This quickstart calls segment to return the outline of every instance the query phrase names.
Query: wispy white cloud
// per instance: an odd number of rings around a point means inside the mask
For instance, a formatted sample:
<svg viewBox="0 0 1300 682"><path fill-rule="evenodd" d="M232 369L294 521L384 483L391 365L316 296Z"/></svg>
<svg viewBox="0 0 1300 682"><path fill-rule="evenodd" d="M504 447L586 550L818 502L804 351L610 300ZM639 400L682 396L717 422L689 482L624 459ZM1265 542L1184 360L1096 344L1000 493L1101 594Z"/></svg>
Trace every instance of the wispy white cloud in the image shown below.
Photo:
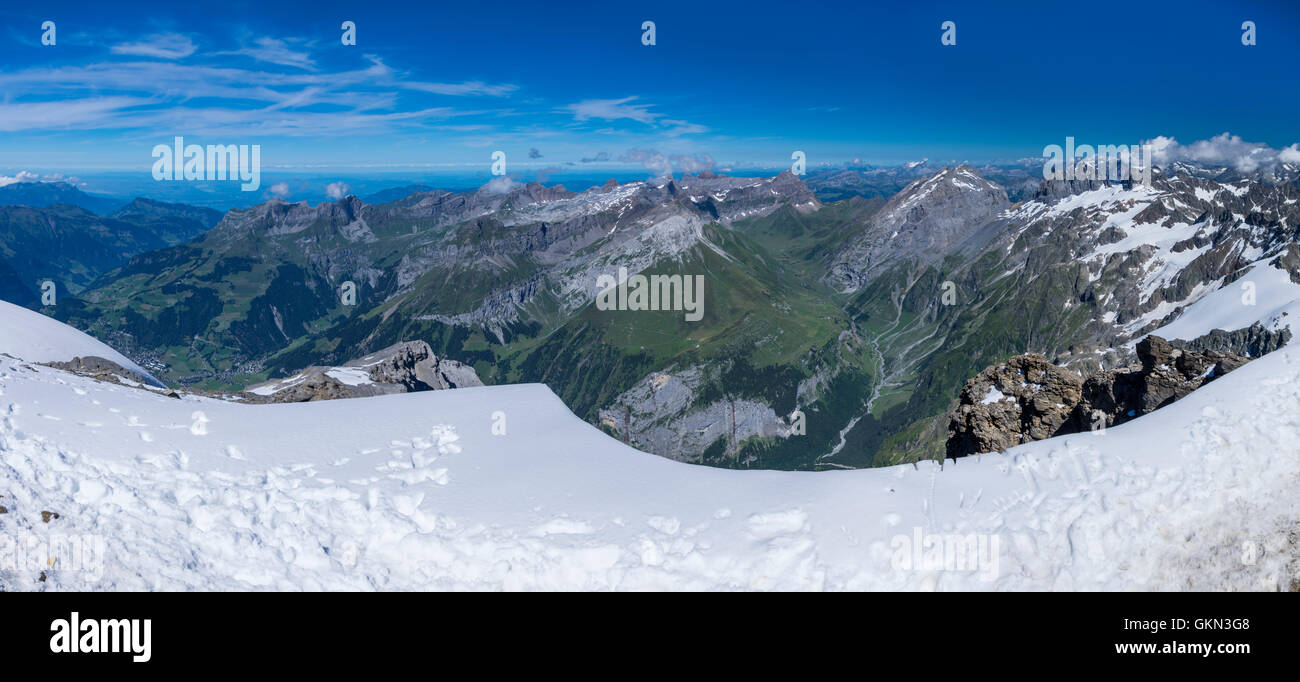
<svg viewBox="0 0 1300 682"><path fill-rule="evenodd" d="M33 102L0 102L0 131L13 132L28 130L92 129L114 128L118 126L118 117L128 109L151 103L148 99L125 96L96 97L68 100Z"/></svg>
<svg viewBox="0 0 1300 682"><path fill-rule="evenodd" d="M350 135L428 136L442 146L534 149L546 140L570 138L579 127L588 135L597 127L621 138L615 148L656 143L639 141L643 137L670 138L707 132L707 127L663 114L653 105L634 96L613 99L588 99L561 107L537 97L484 106L484 101L508 99L521 89L516 84L486 80L434 81L390 65L379 55L346 51L316 54L313 41L291 37L259 37L246 31L226 52L209 50L212 38L204 38L201 50L187 34L160 32L136 40L114 34L109 44L100 44L102 59L82 63L0 70L0 132L113 131L122 142L138 143L175 134L243 139L274 136L327 139ZM671 171L674 160L650 161ZM565 153L565 144L547 144L547 148ZM473 101L468 107L455 101Z"/></svg>
<svg viewBox="0 0 1300 682"><path fill-rule="evenodd" d="M665 127L664 134L674 137L687 134L696 134L708 132L708 128L701 125L679 120L663 119L662 123Z"/></svg>
<svg viewBox="0 0 1300 682"><path fill-rule="evenodd" d="M111 46L110 51L114 54L150 57L175 60L191 56L198 48L188 36L176 33L161 33L148 36L137 42L124 42Z"/></svg>
<svg viewBox="0 0 1300 682"><path fill-rule="evenodd" d="M41 67L0 74L0 88L9 98L0 105L0 131L71 129L182 129L194 134L235 129L242 134L325 135L365 131L383 133L406 127L427 127L453 117L486 113L480 110L460 110L443 106L412 107L399 93L412 90L427 92L438 89L416 81L416 88L374 57L365 67L329 73L295 70L253 69L164 61L102 62L79 66ZM473 82L463 88L446 87L446 92L506 92L515 86L491 86ZM429 98L411 94L417 101Z"/></svg>
<svg viewBox="0 0 1300 682"><path fill-rule="evenodd" d="M298 68L311 71L316 70L316 64L307 51L299 49L291 49L290 44L284 40L270 37L262 37L254 39L252 46L248 46L225 53L243 55L262 62Z"/></svg>
<svg viewBox="0 0 1300 682"><path fill-rule="evenodd" d="M656 128L664 135L671 137L709 132L707 127L682 120L665 118L662 114L651 110L652 105L639 102L637 97L631 96L618 99L590 99L567 105L561 110L571 113L575 121L584 122L595 120L609 121L630 120Z"/></svg>
<svg viewBox="0 0 1300 682"><path fill-rule="evenodd" d="M517 90L517 86L512 84L490 84L479 81L470 81L459 83L437 83L429 82L410 81L401 83L401 87L410 90L450 96L488 96L499 97L507 95Z"/></svg>
<svg viewBox="0 0 1300 682"><path fill-rule="evenodd" d="M625 119L629 119L643 123L653 125L661 115L650 111L650 105L635 103L638 98L633 96L620 99L592 100L585 100L565 106L565 110L572 112L576 121L587 121L591 119L598 119L610 121Z"/></svg>

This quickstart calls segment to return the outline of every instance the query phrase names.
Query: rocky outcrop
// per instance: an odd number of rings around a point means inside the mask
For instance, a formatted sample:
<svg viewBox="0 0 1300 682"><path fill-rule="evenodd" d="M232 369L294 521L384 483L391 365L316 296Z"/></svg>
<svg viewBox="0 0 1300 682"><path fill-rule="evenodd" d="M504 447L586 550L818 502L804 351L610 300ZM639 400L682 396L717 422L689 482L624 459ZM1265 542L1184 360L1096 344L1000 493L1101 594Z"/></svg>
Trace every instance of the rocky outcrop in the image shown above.
<svg viewBox="0 0 1300 682"><path fill-rule="evenodd" d="M1179 348L1159 336L1148 336L1137 344L1136 350L1140 365L1097 372L1084 382L1082 399L1075 411L1076 432L1123 423L1180 399L1206 383L1245 364L1251 358L1214 350L1202 352Z"/></svg>
<svg viewBox="0 0 1300 682"><path fill-rule="evenodd" d="M151 378L125 368L117 363L98 356L87 356L85 357L75 357L69 361L58 361L42 363L47 366L96 380L139 388L147 388L172 397L179 397L176 393L158 384Z"/></svg>
<svg viewBox="0 0 1300 682"><path fill-rule="evenodd" d="M1069 370L1049 363L1043 355L1031 354L1017 356L1000 365L990 367L966 383L960 395L958 408L950 416L946 449L948 457L1002 451L1019 444L1055 436L1121 424L1178 400L1201 386L1247 363L1252 358L1224 351L1181 348L1158 336L1148 336L1135 346L1140 364L1097 372L1085 379Z"/></svg>
<svg viewBox="0 0 1300 682"><path fill-rule="evenodd" d="M437 357L426 342L418 341L400 343L339 366L314 366L303 369L289 378L262 383L240 392L191 390L186 393L249 403L286 403L341 399L410 392L451 389L483 385L474 368L456 361ZM180 399L181 393L153 384L151 380L102 357L76 357L71 361L42 363L51 367L101 381L147 390Z"/></svg>
<svg viewBox="0 0 1300 682"><path fill-rule="evenodd" d="M1001 451L1022 443L1047 438L1074 429L1073 411L1082 396L1083 379L1073 372L1052 364L1043 355L1027 354L1011 358L1006 363L988 368L967 382L961 394L960 405L950 419L947 456L954 457L985 452Z"/></svg>
<svg viewBox="0 0 1300 682"><path fill-rule="evenodd" d="M369 378L377 383L404 387L408 392L430 390L441 390L483 385L472 367L459 362L435 356L428 344L423 341L400 343L346 365L369 368Z"/></svg>
<svg viewBox="0 0 1300 682"><path fill-rule="evenodd" d="M249 403L279 403L304 402L432 390L441 390L483 385L473 368L455 361L437 357L425 341L400 343L340 366L326 367L315 366L309 367L286 379L268 382L251 387L238 396Z"/></svg>
<svg viewBox="0 0 1300 682"><path fill-rule="evenodd" d="M1204 351L1215 350L1249 357L1257 358L1280 348L1288 342L1292 335L1290 329L1285 327L1275 330L1266 329L1263 325L1257 323L1249 327L1232 331L1226 331L1217 329L1190 341L1171 340L1172 345L1194 351Z"/></svg>

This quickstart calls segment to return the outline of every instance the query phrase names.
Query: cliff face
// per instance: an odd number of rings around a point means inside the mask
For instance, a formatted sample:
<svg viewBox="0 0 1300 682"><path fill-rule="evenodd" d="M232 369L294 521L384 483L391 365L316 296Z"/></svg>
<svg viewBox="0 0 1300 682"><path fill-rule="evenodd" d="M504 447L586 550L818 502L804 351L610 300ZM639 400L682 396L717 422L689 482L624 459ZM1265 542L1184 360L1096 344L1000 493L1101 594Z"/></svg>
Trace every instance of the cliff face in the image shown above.
<svg viewBox="0 0 1300 682"><path fill-rule="evenodd" d="M1180 399L1205 384L1251 361L1249 357L1215 350L1201 351L1177 347L1158 336L1148 336L1135 346L1140 364L1097 372L1086 378L1048 362L1044 356L1035 354L1020 355L985 370L965 384L960 396L959 406L950 416L946 453L949 458L1005 450L1018 444L1065 434L1097 430L1129 421Z"/></svg>

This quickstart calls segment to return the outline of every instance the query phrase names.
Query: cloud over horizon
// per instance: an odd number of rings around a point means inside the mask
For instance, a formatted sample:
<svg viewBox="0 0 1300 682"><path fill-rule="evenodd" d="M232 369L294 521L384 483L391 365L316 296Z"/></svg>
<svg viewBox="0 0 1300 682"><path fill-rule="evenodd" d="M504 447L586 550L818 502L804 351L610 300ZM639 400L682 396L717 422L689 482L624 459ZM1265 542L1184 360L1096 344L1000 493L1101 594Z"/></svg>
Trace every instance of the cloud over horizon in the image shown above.
<svg viewBox="0 0 1300 682"><path fill-rule="evenodd" d="M1246 142L1239 136L1225 132L1206 140L1201 140L1185 145L1171 137L1159 136L1143 143L1152 145L1152 155L1157 166L1180 161L1185 161L1231 168L1240 172L1248 172L1275 167L1280 163L1300 163L1300 142L1277 150L1263 143Z"/></svg>
<svg viewBox="0 0 1300 682"><path fill-rule="evenodd" d="M350 187L347 183L340 181L329 183L326 187L326 194L329 199L338 200L348 195L350 191ZM283 185L283 183L278 183L271 187L273 192L277 186ZM287 186L284 188L287 190Z"/></svg>

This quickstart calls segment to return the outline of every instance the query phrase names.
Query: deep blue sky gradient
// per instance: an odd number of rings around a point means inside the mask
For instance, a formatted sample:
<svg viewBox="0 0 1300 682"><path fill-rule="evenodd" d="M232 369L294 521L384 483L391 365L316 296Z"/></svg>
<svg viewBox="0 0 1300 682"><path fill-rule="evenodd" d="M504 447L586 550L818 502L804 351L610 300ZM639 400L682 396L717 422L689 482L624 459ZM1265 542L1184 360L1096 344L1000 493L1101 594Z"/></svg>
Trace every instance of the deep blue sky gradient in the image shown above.
<svg viewBox="0 0 1300 682"><path fill-rule="evenodd" d="M805 150L811 166L852 160L885 164L917 159L982 161L1033 156L1070 135L1086 143L1131 144L1163 134L1185 143L1226 132L1279 148L1300 140L1300 2L1015 2L979 3L754 2L578 3L452 3L316 2L297 6L266 2L168 3L48 2L0 9L0 170L149 169L151 146L184 134L188 142L262 144L264 167L487 166L491 150L504 149L513 164L535 168L581 163L582 158L629 158L628 149L713 158L719 166L787 165L791 150ZM195 75L191 92L169 89L150 76L133 83L38 77L89 67L111 71L124 63L139 69L238 69L248 77L206 97L204 75ZM263 77L329 77L370 67L374 58L391 71L390 80L308 92L301 105L269 109L267 100L238 93L268 86ZM14 107L50 101L74 106L113 97L130 98L131 106L45 123ZM114 53L112 47L170 33L193 41L194 53L173 60ZM268 38L310 61L307 67L268 62L239 51ZM624 100L634 118L581 117L574 107L582 102ZM492 92L449 94L403 89L393 84L406 81L481 85ZM288 114L319 116L323 124L278 131L275 121ZM344 18L358 23L358 47L338 44ZM1249 18L1258 25L1258 46L1242 47L1240 24ZM57 21L58 46L40 46L40 22ZM957 22L957 47L940 45L940 23ZM658 45L642 46L640 24L656 21ZM282 97L311 87L275 84Z"/></svg>

